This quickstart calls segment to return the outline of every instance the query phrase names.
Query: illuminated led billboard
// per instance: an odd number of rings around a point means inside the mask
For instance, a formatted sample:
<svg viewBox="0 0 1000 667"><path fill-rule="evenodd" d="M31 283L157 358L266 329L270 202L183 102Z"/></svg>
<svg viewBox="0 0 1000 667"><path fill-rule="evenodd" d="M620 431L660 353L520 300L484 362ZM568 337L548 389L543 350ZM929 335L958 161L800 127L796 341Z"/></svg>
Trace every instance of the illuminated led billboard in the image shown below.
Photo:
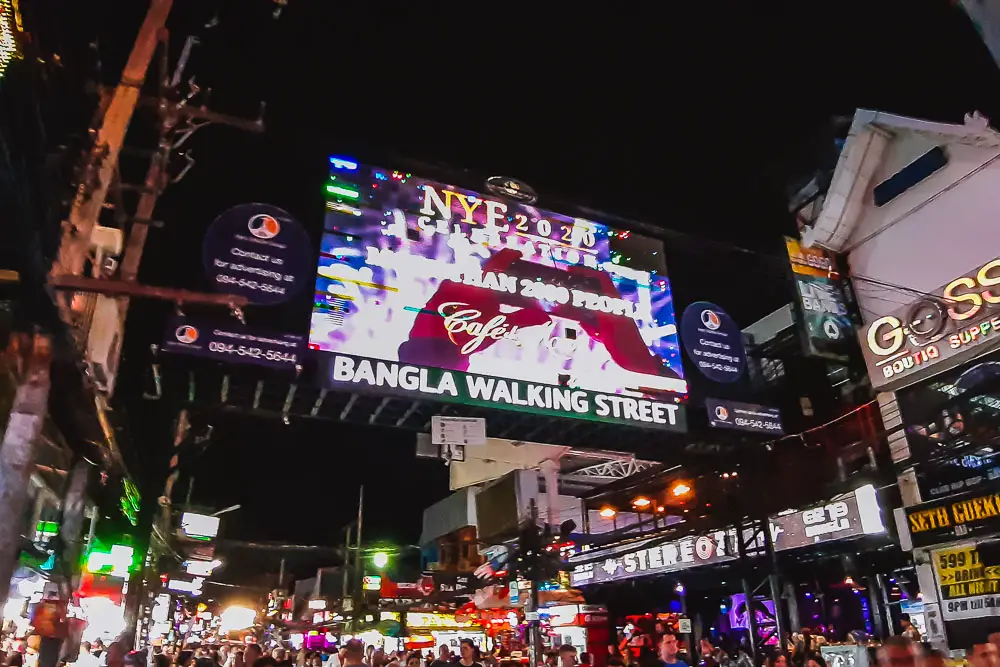
<svg viewBox="0 0 1000 667"><path fill-rule="evenodd" d="M681 364L672 294L663 258L662 243L593 221L559 214L512 201L341 158L331 158L331 177L326 185L327 209L308 347L320 352L320 369L330 387L417 394L440 400L555 415L683 430L684 422L682 402L688 391Z"/></svg>

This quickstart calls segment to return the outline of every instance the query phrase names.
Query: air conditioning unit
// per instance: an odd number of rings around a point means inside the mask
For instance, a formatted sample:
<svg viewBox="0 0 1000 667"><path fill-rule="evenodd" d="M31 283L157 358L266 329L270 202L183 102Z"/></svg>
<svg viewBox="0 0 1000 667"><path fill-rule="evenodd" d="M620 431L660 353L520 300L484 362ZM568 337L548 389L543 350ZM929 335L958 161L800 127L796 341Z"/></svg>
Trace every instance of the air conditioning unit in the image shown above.
<svg viewBox="0 0 1000 667"><path fill-rule="evenodd" d="M119 305L116 299L104 296L97 296L87 342L87 361L96 384L100 390L110 397L112 395L120 357L122 340L124 333L122 321L119 312Z"/></svg>

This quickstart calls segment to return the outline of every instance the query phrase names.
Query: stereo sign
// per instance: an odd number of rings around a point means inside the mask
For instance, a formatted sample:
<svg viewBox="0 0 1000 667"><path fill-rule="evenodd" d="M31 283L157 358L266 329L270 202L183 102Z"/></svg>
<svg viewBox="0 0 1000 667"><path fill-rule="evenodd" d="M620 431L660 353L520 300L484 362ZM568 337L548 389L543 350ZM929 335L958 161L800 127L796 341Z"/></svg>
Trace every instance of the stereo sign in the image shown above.
<svg viewBox="0 0 1000 667"><path fill-rule="evenodd" d="M654 540L648 540L638 548L622 552L612 551L602 560L600 552L608 552L606 548L594 553L583 551L570 558L570 563L585 561L571 572L571 584L575 586L612 581L645 575L671 572L698 566L737 559L735 528L648 546ZM869 484L837 498L828 504L769 518L769 528L775 550L784 551L836 540L870 534L883 534L885 530L875 488ZM759 535L748 548L753 553L762 553L765 547L763 535ZM745 532L745 539L751 539L750 532Z"/></svg>
<svg viewBox="0 0 1000 667"><path fill-rule="evenodd" d="M706 398L705 403L710 425L712 427L778 435L783 434L779 409L760 405Z"/></svg>
<svg viewBox="0 0 1000 667"><path fill-rule="evenodd" d="M874 389L895 389L930 367L947 360L960 362L974 355L974 349L984 344L1000 342L1000 257L990 261L969 274L955 279L934 293L941 295L924 297L902 309L873 321L860 332L861 345Z"/></svg>
<svg viewBox="0 0 1000 667"><path fill-rule="evenodd" d="M490 381L489 396L479 396L493 407L571 416L601 411L596 399L584 408L582 396L608 395L608 414L619 419L678 429L684 417L668 418L665 411L680 413L687 389L680 357L671 286L666 276L662 244L595 221L538 209L510 197L526 188L510 179L491 179L493 189L506 195L483 194L338 157L332 160L325 223L316 282L309 346L323 360L328 385L346 382L455 400L470 389L464 375ZM555 390L579 396L570 408L555 408ZM397 369L399 381L379 380L388 369ZM410 383L413 372L426 379ZM436 368L439 382L429 380Z"/></svg>

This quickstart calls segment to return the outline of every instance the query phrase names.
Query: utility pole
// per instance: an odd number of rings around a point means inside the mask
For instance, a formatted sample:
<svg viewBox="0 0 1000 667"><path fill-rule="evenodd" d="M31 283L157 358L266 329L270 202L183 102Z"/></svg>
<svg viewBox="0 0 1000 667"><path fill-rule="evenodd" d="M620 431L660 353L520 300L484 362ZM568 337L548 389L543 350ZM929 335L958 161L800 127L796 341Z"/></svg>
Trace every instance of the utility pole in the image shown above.
<svg viewBox="0 0 1000 667"><path fill-rule="evenodd" d="M91 233L97 222L118 165L118 158L149 67L174 0L151 0L150 6L123 72L122 77L114 93L97 135L90 162L86 167L68 219L64 224L58 256L52 267L51 276L82 274L86 260L89 255Z"/></svg>
<svg viewBox="0 0 1000 667"><path fill-rule="evenodd" d="M50 384L50 368L52 352L52 341L47 335L22 333L14 335L7 353L0 358L0 369L6 374L13 371L17 384L13 403L0 446L0 509L0 573L0 611L7 599L10 579L13 575L22 545L23 519L27 505L29 479L34 468L35 452L34 443L41 431L46 415Z"/></svg>

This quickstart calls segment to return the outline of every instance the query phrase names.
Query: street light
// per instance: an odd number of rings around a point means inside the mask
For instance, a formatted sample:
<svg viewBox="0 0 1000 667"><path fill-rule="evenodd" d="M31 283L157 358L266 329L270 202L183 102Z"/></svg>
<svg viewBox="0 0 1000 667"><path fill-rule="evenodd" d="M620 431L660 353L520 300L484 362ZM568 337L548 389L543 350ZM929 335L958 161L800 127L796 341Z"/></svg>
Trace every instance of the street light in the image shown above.
<svg viewBox="0 0 1000 667"><path fill-rule="evenodd" d="M385 568L387 565L389 560L389 556L387 552L381 551L377 551L372 556L372 562L375 567L379 569Z"/></svg>
<svg viewBox="0 0 1000 667"><path fill-rule="evenodd" d="M680 497L688 494L692 491L691 486L684 482L677 482L671 489L671 494L675 497Z"/></svg>

